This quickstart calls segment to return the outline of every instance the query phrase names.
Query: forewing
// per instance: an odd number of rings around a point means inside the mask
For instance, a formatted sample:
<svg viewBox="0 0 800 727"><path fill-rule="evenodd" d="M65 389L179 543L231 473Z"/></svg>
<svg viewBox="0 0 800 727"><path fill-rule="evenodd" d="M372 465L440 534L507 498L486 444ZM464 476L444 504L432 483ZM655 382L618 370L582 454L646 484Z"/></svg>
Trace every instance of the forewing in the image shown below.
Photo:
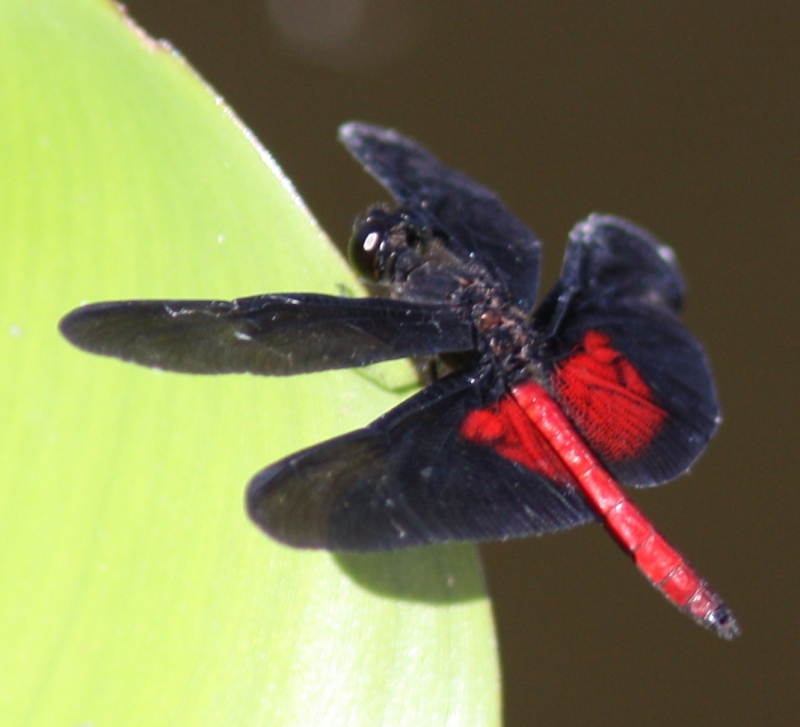
<svg viewBox="0 0 800 727"><path fill-rule="evenodd" d="M614 217L594 215L573 230L565 258L562 279L537 313L537 326L549 334L545 367L552 393L612 473L625 484L647 486L661 484L685 472L706 446L719 423L719 411L710 365L700 345L677 317L685 289L672 251L639 227Z"/></svg>
<svg viewBox="0 0 800 727"><path fill-rule="evenodd" d="M495 540L559 530L596 518L572 481L558 482L542 473L541 463L501 454L501 444L515 438L518 431L506 421L487 421L500 411L491 390L491 375L459 372L437 382L365 428L295 454L263 470L252 480L247 493L247 509L256 523L270 535L293 546L348 551L388 550L456 540ZM548 452L538 457L558 469Z"/></svg>
<svg viewBox="0 0 800 727"><path fill-rule="evenodd" d="M525 310L531 309L536 299L541 251L541 244L531 231L514 216L493 193L456 171L445 166L422 147L394 131L361 123L349 123L340 128L340 139L355 158L403 205L413 209L428 219L431 228L446 235L454 251L466 260L478 260L500 281L504 283L513 299Z"/></svg>
<svg viewBox="0 0 800 727"><path fill-rule="evenodd" d="M362 366L386 360L469 350L474 346L472 328L463 312L456 307L427 305L372 298L355 299L313 294L262 295L230 301L132 301L91 304L74 310L61 320L60 330L69 341L84 350L158 368L184 372L209 374L245 372L268 375L288 375L332 369Z"/></svg>

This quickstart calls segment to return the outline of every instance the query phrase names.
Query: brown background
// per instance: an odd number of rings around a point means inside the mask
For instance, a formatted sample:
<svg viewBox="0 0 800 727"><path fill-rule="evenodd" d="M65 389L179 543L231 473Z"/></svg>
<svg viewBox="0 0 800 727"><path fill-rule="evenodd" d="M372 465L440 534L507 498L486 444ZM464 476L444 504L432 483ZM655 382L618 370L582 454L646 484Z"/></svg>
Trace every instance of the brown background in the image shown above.
<svg viewBox="0 0 800 727"><path fill-rule="evenodd" d="M503 661L507 725L790 725L800 718L800 585L798 581L798 331L800 198L800 6L796 1L751 3L691 2L458 2L321 0L127 0L130 13L152 34L170 39L230 103L271 151L334 239L345 241L353 215L383 196L334 141L336 126L345 120L360 119L398 127L497 192L546 241L545 286L556 276L567 230L594 209L635 219L675 246L691 288L687 319L713 359L724 409L725 424L692 475L665 489L635 493L636 500L725 596L743 623L744 637L736 643L722 643L677 614L648 587L600 528L484 548L488 581L494 598Z"/></svg>

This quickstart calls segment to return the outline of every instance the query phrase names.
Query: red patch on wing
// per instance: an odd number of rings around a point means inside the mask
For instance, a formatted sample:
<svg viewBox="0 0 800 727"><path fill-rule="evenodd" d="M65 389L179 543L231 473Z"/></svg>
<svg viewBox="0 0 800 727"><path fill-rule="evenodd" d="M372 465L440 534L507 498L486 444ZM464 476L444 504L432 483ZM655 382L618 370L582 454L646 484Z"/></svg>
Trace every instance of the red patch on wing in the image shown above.
<svg viewBox="0 0 800 727"><path fill-rule="evenodd" d="M461 425L460 434L472 443L490 447L500 455L561 484L576 484L564 463L516 400L511 395L505 395L493 405L470 412Z"/></svg>
<svg viewBox="0 0 800 727"><path fill-rule="evenodd" d="M596 330L588 330L581 343L572 354L556 364L551 382L555 394L567 413L586 439L602 457L612 461L619 461L636 457L652 442L668 414L655 403L652 391L631 362L612 346L610 336Z"/></svg>

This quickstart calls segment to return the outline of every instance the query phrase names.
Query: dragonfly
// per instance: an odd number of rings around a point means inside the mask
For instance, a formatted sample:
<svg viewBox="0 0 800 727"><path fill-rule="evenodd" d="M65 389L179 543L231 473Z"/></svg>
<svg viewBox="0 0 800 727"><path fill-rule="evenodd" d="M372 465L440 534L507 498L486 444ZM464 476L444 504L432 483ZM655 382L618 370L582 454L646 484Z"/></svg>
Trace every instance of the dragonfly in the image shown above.
<svg viewBox="0 0 800 727"><path fill-rule="evenodd" d="M653 586L686 615L726 640L740 635L739 624L722 599L630 499L622 487L652 487L678 478L698 459L719 425L720 413L711 368L702 348L678 317L686 291L673 250L633 223L612 215L592 214L571 230L559 280L536 306L542 243L492 192L442 162L416 142L393 130L354 121L341 127L339 137L352 156L393 196L394 204L376 204L356 221L348 252L353 267L368 282L371 297L354 298L308 293L278 293L228 300L143 300L100 302L78 307L60 320L60 331L71 343L87 351L161 369L198 374L245 373L282 376L370 365L402 357L432 362L430 384L367 426L292 454L256 473L246 491L246 508L252 520L272 538L294 547L359 552L386 551L458 541L496 541L557 531L599 521Z"/></svg>

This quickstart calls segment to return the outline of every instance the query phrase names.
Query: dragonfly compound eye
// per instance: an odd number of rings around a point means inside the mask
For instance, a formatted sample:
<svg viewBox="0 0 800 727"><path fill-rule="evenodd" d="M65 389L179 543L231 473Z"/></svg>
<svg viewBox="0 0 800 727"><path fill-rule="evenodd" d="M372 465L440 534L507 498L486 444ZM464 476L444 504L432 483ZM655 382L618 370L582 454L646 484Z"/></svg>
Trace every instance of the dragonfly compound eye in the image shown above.
<svg viewBox="0 0 800 727"><path fill-rule="evenodd" d="M348 257L355 270L364 276L373 279L378 279L380 275L380 252L391 231L393 221L389 213L385 209L377 208L370 211L364 219L357 222L350 240L348 250Z"/></svg>

